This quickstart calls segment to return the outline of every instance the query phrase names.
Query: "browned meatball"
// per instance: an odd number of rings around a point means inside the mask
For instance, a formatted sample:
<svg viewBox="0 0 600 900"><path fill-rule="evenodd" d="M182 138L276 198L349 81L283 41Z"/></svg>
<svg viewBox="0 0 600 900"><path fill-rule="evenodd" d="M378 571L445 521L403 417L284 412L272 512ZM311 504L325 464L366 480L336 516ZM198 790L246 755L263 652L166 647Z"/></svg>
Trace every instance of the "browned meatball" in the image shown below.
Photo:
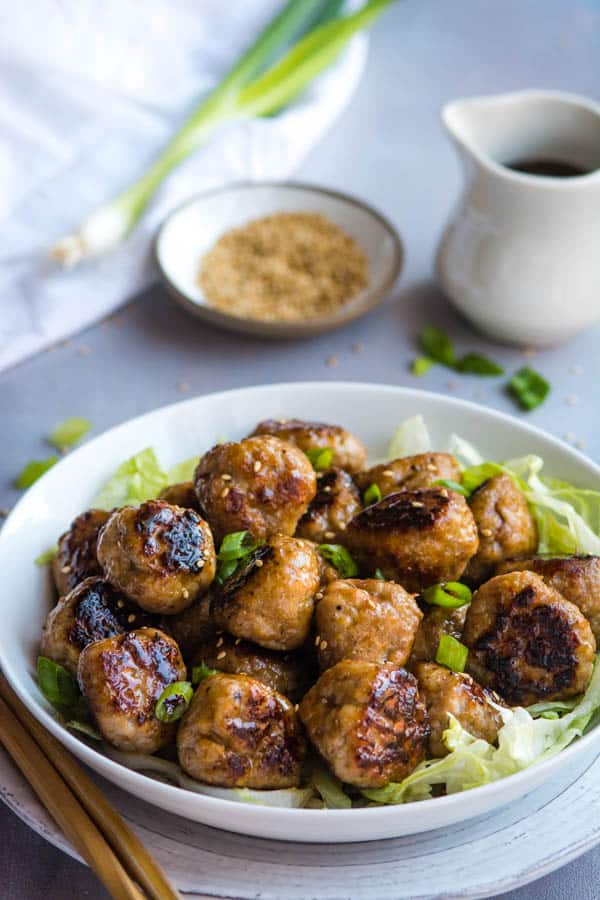
<svg viewBox="0 0 600 900"><path fill-rule="evenodd" d="M496 741L498 732L503 723L501 714L493 704L501 704L500 697L476 683L469 675L455 672L433 663L420 662L415 669L420 695L427 708L430 723L429 752L432 757L445 757L449 751L443 740L443 733L450 724L449 716L453 715L474 738L481 738L492 744Z"/></svg>
<svg viewBox="0 0 600 900"><path fill-rule="evenodd" d="M468 669L478 682L495 690L511 704L528 705L540 700L564 699L584 692L590 680L595 657L596 643L589 624L577 607L548 585L536 574L529 572L516 572L494 577L476 591L468 610L462 640L469 648Z"/></svg>
<svg viewBox="0 0 600 900"><path fill-rule="evenodd" d="M465 605L455 609L449 609L436 606L429 607L425 612L421 623L417 632L410 660L410 666L417 661L431 661L435 659L440 640L443 635L447 634L460 641L468 608L469 606Z"/></svg>
<svg viewBox="0 0 600 900"><path fill-rule="evenodd" d="M274 437L262 436L246 439L238 443L227 443L216 446L203 456L195 472L195 487L201 508L213 531L216 540L219 544L227 533L248 530L255 538L266 539L277 533L289 535L294 533L297 523L316 493L316 475L307 457L297 448Z"/></svg>
<svg viewBox="0 0 600 900"><path fill-rule="evenodd" d="M208 589L215 575L216 559L212 535L207 524L196 511L169 505L165 501L152 500L144 503L138 508L124 507L114 512L103 529L98 542L98 557L107 580L147 611L172 615L188 607Z"/></svg>
<svg viewBox="0 0 600 900"><path fill-rule="evenodd" d="M367 450L361 441L345 429L339 426L293 419L284 419L280 420L270 419L262 422L257 425L251 436L264 435L272 435L296 446L303 451L330 448L333 452L332 465L352 472L360 471L365 465L367 458Z"/></svg>
<svg viewBox="0 0 600 900"><path fill-rule="evenodd" d="M52 563L52 570L54 579L59 596L65 595L79 583L88 577L101 574L101 567L97 558L97 545L99 532L111 514L103 510L91 509L75 518L66 532L59 537L57 553Z"/></svg>
<svg viewBox="0 0 600 900"><path fill-rule="evenodd" d="M194 486L192 481L177 483L169 486L160 493L158 499L166 502L171 505L198 510L199 512L199 505Z"/></svg>
<svg viewBox="0 0 600 900"><path fill-rule="evenodd" d="M319 476L317 482L317 492L308 509L299 521L296 531L297 536L321 543L331 542L345 529L349 521L360 511L362 506L359 493L350 475L343 470L333 468Z"/></svg>
<svg viewBox="0 0 600 900"><path fill-rule="evenodd" d="M310 684L313 675L308 657L300 651L292 652L278 652L265 649L242 639L221 633L200 645L193 659L192 667L204 663L209 667L228 674L245 674L262 682L295 702L301 698Z"/></svg>
<svg viewBox="0 0 600 900"><path fill-rule="evenodd" d="M422 614L413 596L405 591L399 584L373 579L348 579L334 581L327 586L317 604L315 621L319 662L322 669L329 668L344 659L358 659L378 663L392 662L397 665L404 665L409 657Z"/></svg>
<svg viewBox="0 0 600 900"><path fill-rule="evenodd" d="M43 627L40 650L41 654L59 663L76 675L80 652L91 642L127 632L146 625L153 625L152 616L141 611L138 607L133 605L118 591L100 577L91 577L82 582L60 600L49 614Z"/></svg>
<svg viewBox="0 0 600 900"><path fill-rule="evenodd" d="M378 465L356 475L355 479L357 484L362 492L366 491L372 484L377 484L383 497L402 490L412 490L430 487L439 479L443 479L461 482L461 471L457 460L449 454L441 453L424 453L416 455L400 458L387 463Z"/></svg>
<svg viewBox="0 0 600 900"><path fill-rule="evenodd" d="M184 659L189 660L194 654L201 643L209 639L214 635L216 628L210 609L211 603L211 592L196 600L192 605L176 615L165 617L163 626L172 636L180 648Z"/></svg>
<svg viewBox="0 0 600 900"><path fill-rule="evenodd" d="M163 690L171 683L186 679L186 669L176 643L164 633L155 628L143 628L132 632L88 644L81 653L78 666L78 681L96 725L106 741L121 750L152 754L173 740L177 724L160 722L155 715L156 704Z"/></svg>
<svg viewBox="0 0 600 900"><path fill-rule="evenodd" d="M198 688L181 722L177 736L178 759L182 769L191 777L207 783L228 787L245 787L259 789L274 789L299 786L306 745L294 709L289 700L260 681L245 675L218 674L205 679Z"/></svg>
<svg viewBox="0 0 600 900"><path fill-rule="evenodd" d="M474 585L479 585L493 574L498 563L508 557L535 552L538 544L537 528L524 496L508 474L501 474L493 477L482 484L471 496L469 504L477 525L479 540L479 548L476 554L470 561L464 574L465 580Z"/></svg>
<svg viewBox="0 0 600 900"><path fill-rule="evenodd" d="M429 731L426 709L419 697L416 679L402 668L356 660L345 660L325 671L300 703L300 715L310 740L338 778L361 789L380 787L401 780L409 774L424 757Z"/></svg>
<svg viewBox="0 0 600 900"><path fill-rule="evenodd" d="M528 558L507 560L499 565L497 574L513 571L526 570L534 572L543 578L544 582L558 591L569 601L577 606L589 622L597 642L600 640L600 558L592 556L573 556L557 558L538 556Z"/></svg>
<svg viewBox="0 0 600 900"><path fill-rule="evenodd" d="M302 645L308 637L314 606L314 596L320 586L320 572L317 554L309 542L285 536L277 536L248 555L241 566L214 594L211 609L216 625L237 637L244 638L267 648L277 650L292 650Z"/></svg>
<svg viewBox="0 0 600 900"><path fill-rule="evenodd" d="M418 490L397 492L366 508L349 523L344 542L359 563L370 569L379 568L386 579L398 581L408 591L417 592L435 583L458 580L478 546L477 529L471 512L463 496L442 487Z"/></svg>

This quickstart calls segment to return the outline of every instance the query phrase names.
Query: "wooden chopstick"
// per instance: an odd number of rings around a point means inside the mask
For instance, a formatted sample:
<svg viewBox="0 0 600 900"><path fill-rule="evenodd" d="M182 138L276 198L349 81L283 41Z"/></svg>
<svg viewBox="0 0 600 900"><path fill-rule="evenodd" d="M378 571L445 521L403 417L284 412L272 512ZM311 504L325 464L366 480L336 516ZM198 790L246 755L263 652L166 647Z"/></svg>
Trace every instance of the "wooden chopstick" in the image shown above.
<svg viewBox="0 0 600 900"><path fill-rule="evenodd" d="M0 672L0 695L7 703L24 728L31 734L77 798L91 819L122 865L153 900L181 900L180 894L173 886L162 869L116 811L106 800L100 791L66 749L36 720L10 687L4 675Z"/></svg>
<svg viewBox="0 0 600 900"><path fill-rule="evenodd" d="M0 740L31 786L64 833L90 866L115 900L143 900L144 896L125 870L95 825L52 765L46 758L39 747L4 701L0 698Z"/></svg>

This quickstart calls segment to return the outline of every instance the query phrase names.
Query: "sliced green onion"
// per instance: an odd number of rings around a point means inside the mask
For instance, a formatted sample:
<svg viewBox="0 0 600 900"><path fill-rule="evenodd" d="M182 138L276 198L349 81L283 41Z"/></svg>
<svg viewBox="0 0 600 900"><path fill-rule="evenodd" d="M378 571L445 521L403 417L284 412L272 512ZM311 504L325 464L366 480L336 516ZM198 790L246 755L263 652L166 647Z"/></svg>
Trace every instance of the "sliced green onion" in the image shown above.
<svg viewBox="0 0 600 900"><path fill-rule="evenodd" d="M217 572L215 578L215 583L219 586L223 584L230 576L234 574L238 567L240 560L231 560L227 561L218 561Z"/></svg>
<svg viewBox="0 0 600 900"><path fill-rule="evenodd" d="M352 36L373 21L393 0L369 0L355 13L321 24L291 47L279 61L257 77L262 67L270 62L275 52L295 37L307 21L315 21L316 0L290 0L267 26L247 51L218 85L192 113L145 175L110 202L93 212L75 231L58 242L50 252L51 257L64 265L74 265L84 258L109 251L125 238L139 219L159 186L170 172L176 166L206 140L219 125L253 116L265 116L274 114L301 94L315 77L336 60Z"/></svg>
<svg viewBox="0 0 600 900"><path fill-rule="evenodd" d="M430 359L449 367L454 368L456 361L456 357L453 344L451 340L447 334L441 330L433 326L426 326L419 335L419 342L421 347Z"/></svg>
<svg viewBox="0 0 600 900"><path fill-rule="evenodd" d="M449 479L438 479L432 483L435 486L441 486L467 497L469 496L469 491L465 487L465 486L453 480Z"/></svg>
<svg viewBox="0 0 600 900"><path fill-rule="evenodd" d="M209 667L203 660L201 664L192 668L192 675L191 677L192 685L197 686L201 682L207 678L214 675L219 674L219 670Z"/></svg>
<svg viewBox="0 0 600 900"><path fill-rule="evenodd" d="M422 593L422 597L428 604L448 608L459 608L471 602L472 596L472 592L468 586L458 582L448 582L431 586L425 589Z"/></svg>
<svg viewBox="0 0 600 900"><path fill-rule="evenodd" d="M469 652L467 647L451 635L443 634L440 639L435 658L436 662L447 667L453 671L460 673L464 672Z"/></svg>
<svg viewBox="0 0 600 900"><path fill-rule="evenodd" d="M186 681L178 681L169 685L164 689L159 698L155 708L155 715L158 720L164 723L170 723L179 720L183 715L189 705L194 693L193 688L191 683Z"/></svg>
<svg viewBox="0 0 600 900"><path fill-rule="evenodd" d="M382 493L380 488L376 483L372 483L363 494L363 500L366 505L368 505L379 502L382 498Z"/></svg>
<svg viewBox="0 0 600 900"><path fill-rule="evenodd" d="M258 542L253 537L249 531L245 530L227 534L223 539L218 552L218 559L222 561L229 561L238 560L246 556L258 546Z"/></svg>
<svg viewBox="0 0 600 900"><path fill-rule="evenodd" d="M550 390L550 384L542 375L529 367L523 367L514 374L509 383L509 389L511 393L521 407L526 410L532 410L541 404L546 398Z"/></svg>
<svg viewBox="0 0 600 900"><path fill-rule="evenodd" d="M376 568L373 577L377 580L386 581L385 577L380 568Z"/></svg>
<svg viewBox="0 0 600 900"><path fill-rule="evenodd" d="M504 374L504 369L497 363L482 354L471 352L464 355L456 364L456 371L466 374L473 374L481 376L498 376Z"/></svg>
<svg viewBox="0 0 600 900"><path fill-rule="evenodd" d="M37 660L37 668L38 682L40 689L46 698L52 705L61 709L74 709L80 704L82 697L76 679L65 667L46 657L40 655Z"/></svg>
<svg viewBox="0 0 600 900"><path fill-rule="evenodd" d="M15 487L22 489L28 488L32 485L47 471L58 462L58 456L51 456L44 460L37 460L28 462L14 481Z"/></svg>
<svg viewBox="0 0 600 900"><path fill-rule="evenodd" d="M327 447L325 448L311 448L305 451L305 453L316 471L323 471L327 469L331 466L334 456L334 452L332 448Z"/></svg>
<svg viewBox="0 0 600 900"><path fill-rule="evenodd" d="M87 722L73 719L66 722L66 727L79 732L91 739L97 741L102 741L102 736L92 725Z"/></svg>
<svg viewBox="0 0 600 900"><path fill-rule="evenodd" d="M415 358L411 366L411 371L414 376L420 377L426 374L434 365L434 360L426 356L422 356Z"/></svg>
<svg viewBox="0 0 600 900"><path fill-rule="evenodd" d="M78 417L71 417L56 425L48 438L48 442L60 450L71 447L78 443L91 428L91 424L87 419Z"/></svg>
<svg viewBox="0 0 600 900"><path fill-rule="evenodd" d="M57 551L57 546L53 546L45 551L35 558L34 562L36 565L41 567L48 564L55 558Z"/></svg>
<svg viewBox="0 0 600 900"><path fill-rule="evenodd" d="M349 578L356 577L359 573L359 568L347 549L341 545L337 544L321 544L317 548L322 557L331 563L335 567L342 578Z"/></svg>

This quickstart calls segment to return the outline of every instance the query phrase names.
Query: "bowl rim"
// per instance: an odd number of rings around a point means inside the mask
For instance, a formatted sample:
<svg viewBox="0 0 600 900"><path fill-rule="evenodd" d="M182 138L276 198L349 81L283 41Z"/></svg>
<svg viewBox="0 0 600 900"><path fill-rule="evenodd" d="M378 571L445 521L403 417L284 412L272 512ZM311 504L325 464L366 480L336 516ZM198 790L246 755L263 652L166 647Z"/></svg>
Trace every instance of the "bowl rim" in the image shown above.
<svg viewBox="0 0 600 900"><path fill-rule="evenodd" d="M510 427L514 427L548 443L555 449L586 468L600 480L600 466L581 452L540 428L507 413L469 401L432 391L383 383L343 381L299 381L254 385L203 394L159 407L131 418L101 433L62 459L27 490L13 508L0 531L0 549L11 532L10 526L24 504L41 491L45 480L68 465L75 454L86 452L97 443L120 431L125 431L134 424L139 426L157 414L178 408L184 409L209 398L222 402L260 390L265 393L319 391L351 391L357 388L368 393L385 393L414 400L434 398L450 407L484 415ZM383 825L402 811L424 809L433 816L434 811L455 810L470 796L487 797L501 791L505 781L514 786L532 780L532 773L548 775L571 759L600 744L600 722L556 755L540 763L491 783L463 792L406 804L346 809L314 809L259 806L261 815L269 817L273 826L279 822L282 826L301 817L308 824L323 825L323 815L340 819L350 817ZM68 749L101 774L114 773L114 777L106 775L113 783L161 808L160 798L181 796L181 792L195 798L195 802L206 809L222 809L222 803L238 806L239 801L213 797L161 782L117 762L74 735L38 701L29 694L21 678L5 657L3 643L0 641L0 668L17 694L37 720ZM158 798L150 798L142 792L149 779ZM473 813L455 817L456 822L468 820ZM139 790L123 786L123 776Z"/></svg>
<svg viewBox="0 0 600 900"><path fill-rule="evenodd" d="M219 327L270 337L284 338L309 336L343 326L365 314L383 301L398 280L404 266L405 256L404 244L398 231L386 216L377 209L355 195L307 182L291 180L265 180L255 181L247 179L229 183L194 194L171 210L159 227L152 242L151 254L160 276L173 298L189 312ZM205 303L198 303L176 285L167 272L162 262L160 246L164 233L176 216L186 209L212 197L238 190L250 191L264 189L295 190L301 193L310 192L333 198L337 201L348 204L364 211L382 226L392 241L393 257L389 271L380 284L372 287L368 285L363 291L333 312L329 314L296 321L267 320L255 319L221 311Z"/></svg>

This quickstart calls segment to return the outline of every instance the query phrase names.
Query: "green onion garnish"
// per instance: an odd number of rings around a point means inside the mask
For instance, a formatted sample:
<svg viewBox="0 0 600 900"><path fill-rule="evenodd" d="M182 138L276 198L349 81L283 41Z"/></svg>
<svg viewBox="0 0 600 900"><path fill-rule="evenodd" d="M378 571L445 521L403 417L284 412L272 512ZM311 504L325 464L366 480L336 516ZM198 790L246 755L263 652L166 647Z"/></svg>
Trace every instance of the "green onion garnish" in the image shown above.
<svg viewBox="0 0 600 900"><path fill-rule="evenodd" d="M322 557L328 561L335 567L342 578L349 578L356 577L359 573L359 568L347 549L341 545L335 544L321 544L317 548Z"/></svg>
<svg viewBox="0 0 600 900"><path fill-rule="evenodd" d="M425 589L422 593L423 600L429 604L446 608L459 608L471 602L472 596L472 592L468 586L457 582L448 582L431 586Z"/></svg>
<svg viewBox="0 0 600 900"><path fill-rule="evenodd" d="M385 577L380 568L376 568L373 577L377 580L386 581Z"/></svg>
<svg viewBox="0 0 600 900"><path fill-rule="evenodd" d="M197 686L200 682L213 675L219 674L219 670L209 667L203 660L201 664L192 668L192 675L191 677L192 685Z"/></svg>
<svg viewBox="0 0 600 900"><path fill-rule="evenodd" d="M331 466L334 456L334 452L332 448L326 447L324 448L311 448L305 451L305 453L316 471L323 471L327 469Z"/></svg>
<svg viewBox="0 0 600 900"><path fill-rule="evenodd" d="M467 497L469 496L469 492L464 485L450 479L438 479L432 483L435 486L441 486Z"/></svg>
<svg viewBox="0 0 600 900"><path fill-rule="evenodd" d="M550 390L550 385L546 379L540 374L529 367L523 367L514 374L509 383L509 389L511 393L521 407L526 410L532 410L541 404L547 396Z"/></svg>
<svg viewBox="0 0 600 900"><path fill-rule="evenodd" d="M73 446L79 442L82 438L91 428L91 424L87 419L76 417L71 417L56 425L48 438L48 442L60 450Z"/></svg>
<svg viewBox="0 0 600 900"><path fill-rule="evenodd" d="M218 564L215 582L220 585L235 572L242 561L262 543L254 538L249 531L240 531L227 534L223 539L217 555Z"/></svg>
<svg viewBox="0 0 600 900"><path fill-rule="evenodd" d="M502 375L504 371L499 364L480 353L470 352L458 359L452 340L444 331L432 326L426 326L419 335L419 345L428 356L418 358L413 364L413 373L419 375L427 371L433 361L441 364L461 374L472 374L482 376L495 376Z"/></svg>
<svg viewBox="0 0 600 900"><path fill-rule="evenodd" d="M76 679L65 667L46 657L40 655L37 660L37 668L38 682L40 689L48 701L54 706L60 709L67 710L74 710L81 704L82 698Z"/></svg>
<svg viewBox="0 0 600 900"><path fill-rule="evenodd" d="M450 635L444 634L440 639L435 658L436 662L447 667L453 671L461 673L464 672L468 656L468 648L459 641Z"/></svg>
<svg viewBox="0 0 600 900"><path fill-rule="evenodd" d="M448 367L454 368L456 363L456 357L453 344L451 340L447 334L441 330L433 326L426 326L422 331L419 337L420 346L430 359Z"/></svg>
<svg viewBox="0 0 600 900"><path fill-rule="evenodd" d="M72 730L74 730L83 734L89 738L96 741L102 741L102 736L90 723L74 719L66 722L66 727Z"/></svg>
<svg viewBox="0 0 600 900"><path fill-rule="evenodd" d="M504 374L504 369L498 364L484 355L477 353L471 352L466 354L456 362L456 371L466 374L473 374L481 376L498 376Z"/></svg>
<svg viewBox="0 0 600 900"><path fill-rule="evenodd" d="M378 502L382 499L382 493L380 488L376 483L372 483L366 490L363 495L363 500L366 506Z"/></svg>
<svg viewBox="0 0 600 900"><path fill-rule="evenodd" d="M58 456L51 456L44 460L38 460L27 463L17 477L14 483L16 488L23 489L29 488L32 485L47 471L58 462Z"/></svg>
<svg viewBox="0 0 600 900"><path fill-rule="evenodd" d="M38 557L35 558L34 563L38 566L42 567L52 561L56 555L58 547L54 546L41 553Z"/></svg>
<svg viewBox="0 0 600 900"><path fill-rule="evenodd" d="M158 720L165 723L169 723L174 722L180 719L188 707L194 693L193 688L191 683L186 681L179 681L169 685L164 689L159 698L155 708L155 715Z"/></svg>
<svg viewBox="0 0 600 900"><path fill-rule="evenodd" d="M426 356L421 356L416 358L415 358L411 366L411 371L414 376L419 377L423 376L431 369L435 362L430 358Z"/></svg>

